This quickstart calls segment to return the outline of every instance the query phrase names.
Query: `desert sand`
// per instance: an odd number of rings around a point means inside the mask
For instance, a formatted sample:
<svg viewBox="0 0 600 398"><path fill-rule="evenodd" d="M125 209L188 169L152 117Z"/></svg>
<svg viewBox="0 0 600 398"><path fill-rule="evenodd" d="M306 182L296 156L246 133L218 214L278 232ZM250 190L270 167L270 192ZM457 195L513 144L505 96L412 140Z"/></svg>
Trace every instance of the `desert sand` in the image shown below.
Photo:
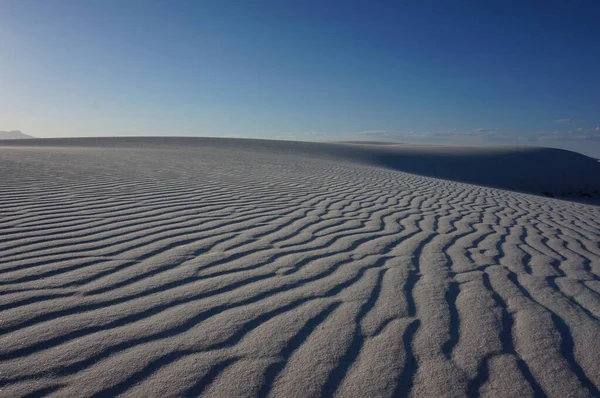
<svg viewBox="0 0 600 398"><path fill-rule="evenodd" d="M7 141L0 143L0 396L107 397L257 397L383 397L402 396L425 397L600 397L600 207L560 198L595 201L600 188L600 162L582 155L555 149L507 147L499 148L339 143L326 144L254 140L174 138L108 138Z"/></svg>

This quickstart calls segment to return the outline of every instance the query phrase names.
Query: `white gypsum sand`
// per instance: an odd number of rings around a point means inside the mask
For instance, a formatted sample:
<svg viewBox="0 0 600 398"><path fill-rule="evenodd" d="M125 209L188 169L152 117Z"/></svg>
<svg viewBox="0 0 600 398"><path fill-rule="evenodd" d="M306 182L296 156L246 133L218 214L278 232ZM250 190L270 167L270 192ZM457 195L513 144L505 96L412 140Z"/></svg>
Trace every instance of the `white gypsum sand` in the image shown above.
<svg viewBox="0 0 600 398"><path fill-rule="evenodd" d="M600 190L600 163L569 151L534 148L470 148L416 145L327 144L250 140L174 138L108 138L11 141L0 142L0 396L50 395L60 397L123 396L161 397L178 396L232 397L241 396L306 397L469 396L600 396L600 207L527 194L588 194Z"/></svg>

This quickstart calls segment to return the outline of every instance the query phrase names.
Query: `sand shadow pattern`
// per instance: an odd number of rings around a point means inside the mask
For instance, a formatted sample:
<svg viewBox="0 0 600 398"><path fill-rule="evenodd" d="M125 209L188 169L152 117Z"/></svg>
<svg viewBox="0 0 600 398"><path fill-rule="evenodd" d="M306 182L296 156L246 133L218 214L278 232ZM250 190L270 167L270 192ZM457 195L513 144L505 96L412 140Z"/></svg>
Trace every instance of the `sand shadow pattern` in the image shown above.
<svg viewBox="0 0 600 398"><path fill-rule="evenodd" d="M11 396L304 396L564 396L600 396L600 358L595 354L600 336L600 208L426 177L321 156L310 158L283 153L208 146L194 149L118 148L17 149L0 151L0 395Z"/></svg>

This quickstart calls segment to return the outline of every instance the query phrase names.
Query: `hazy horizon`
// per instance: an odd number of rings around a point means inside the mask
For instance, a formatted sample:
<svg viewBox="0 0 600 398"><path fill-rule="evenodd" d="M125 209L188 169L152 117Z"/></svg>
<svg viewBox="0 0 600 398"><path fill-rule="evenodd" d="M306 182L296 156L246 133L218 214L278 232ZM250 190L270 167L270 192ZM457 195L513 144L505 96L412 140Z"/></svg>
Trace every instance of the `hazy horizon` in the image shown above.
<svg viewBox="0 0 600 398"><path fill-rule="evenodd" d="M498 4L431 2L425 3L318 1L232 1L150 3L139 1L76 2L8 1L0 4L0 47L4 55L0 68L0 130L16 130L40 138L85 136L206 136L321 141L354 140L414 142L465 145L534 145L568 149L598 158L600 154L600 100L596 97L600 83L600 55L595 49L600 32L596 22L600 9L596 2L505 2Z"/></svg>

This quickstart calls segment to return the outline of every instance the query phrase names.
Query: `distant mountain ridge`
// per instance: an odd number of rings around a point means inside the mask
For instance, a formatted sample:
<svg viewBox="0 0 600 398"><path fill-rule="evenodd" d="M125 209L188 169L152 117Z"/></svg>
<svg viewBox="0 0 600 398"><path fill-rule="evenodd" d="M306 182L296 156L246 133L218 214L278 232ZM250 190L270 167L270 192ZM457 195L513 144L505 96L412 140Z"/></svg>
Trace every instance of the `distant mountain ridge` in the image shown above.
<svg viewBox="0 0 600 398"><path fill-rule="evenodd" d="M0 131L0 140L19 139L29 139L36 138L29 135L25 134L18 130L15 130L11 131Z"/></svg>

